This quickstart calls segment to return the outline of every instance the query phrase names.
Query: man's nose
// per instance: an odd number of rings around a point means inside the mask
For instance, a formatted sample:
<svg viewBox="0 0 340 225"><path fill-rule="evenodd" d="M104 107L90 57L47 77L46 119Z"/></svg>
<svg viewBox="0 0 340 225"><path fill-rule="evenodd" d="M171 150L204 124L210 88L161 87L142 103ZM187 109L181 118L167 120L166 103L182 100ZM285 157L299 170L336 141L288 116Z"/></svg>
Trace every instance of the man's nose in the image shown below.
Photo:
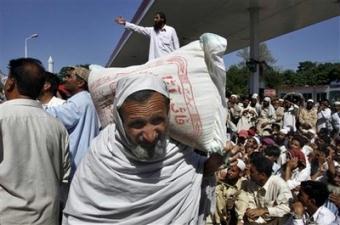
<svg viewBox="0 0 340 225"><path fill-rule="evenodd" d="M144 128L143 133L143 139L148 142L150 143L154 143L158 137L158 133L155 127L150 125L148 125Z"/></svg>

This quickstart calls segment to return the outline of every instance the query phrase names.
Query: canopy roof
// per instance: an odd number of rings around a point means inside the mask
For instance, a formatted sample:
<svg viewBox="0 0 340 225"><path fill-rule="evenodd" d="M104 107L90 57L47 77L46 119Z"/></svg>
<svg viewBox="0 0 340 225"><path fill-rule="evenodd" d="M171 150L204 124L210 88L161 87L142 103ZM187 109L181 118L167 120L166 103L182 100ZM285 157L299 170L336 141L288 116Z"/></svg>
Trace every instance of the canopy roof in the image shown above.
<svg viewBox="0 0 340 225"><path fill-rule="evenodd" d="M208 0L144 0L140 6L131 22L144 26L152 26L154 13L161 10L167 14L167 24L175 28L179 38L181 46L199 38L201 34L207 32L216 33L228 39L228 47L226 54L243 48L249 46L250 37L249 33L250 25L249 9L259 9L259 26L258 35L260 41L262 42L276 37L340 15L340 0ZM145 36L129 31L125 31L113 52L107 63L107 67L121 67L146 63L148 57L149 40Z"/></svg>

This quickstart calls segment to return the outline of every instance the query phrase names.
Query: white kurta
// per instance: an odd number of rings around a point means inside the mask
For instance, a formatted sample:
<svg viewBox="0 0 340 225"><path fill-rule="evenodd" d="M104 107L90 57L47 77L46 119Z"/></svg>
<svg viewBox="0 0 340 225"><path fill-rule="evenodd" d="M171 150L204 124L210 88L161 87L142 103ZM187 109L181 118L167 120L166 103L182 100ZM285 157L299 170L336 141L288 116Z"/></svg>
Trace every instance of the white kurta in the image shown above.
<svg viewBox="0 0 340 225"><path fill-rule="evenodd" d="M44 109L49 107L61 105L65 103L66 101L66 100L53 96L47 104L42 104L42 105Z"/></svg>
<svg viewBox="0 0 340 225"><path fill-rule="evenodd" d="M38 101L25 99L18 99L8 101L0 105L0 132L1 130L0 142L0 224L8 224L55 225L59 223L59 192L62 181L67 182L70 171L70 167L68 147L68 135L66 130L62 124L43 110L41 105Z"/></svg>
<svg viewBox="0 0 340 225"><path fill-rule="evenodd" d="M125 28L126 28L149 37L150 38L149 55L149 60L157 58L167 54L179 48L179 43L177 35L175 30L172 26L164 25L164 26L161 30L157 31L152 27L144 27L140 26L127 22L126 21Z"/></svg>

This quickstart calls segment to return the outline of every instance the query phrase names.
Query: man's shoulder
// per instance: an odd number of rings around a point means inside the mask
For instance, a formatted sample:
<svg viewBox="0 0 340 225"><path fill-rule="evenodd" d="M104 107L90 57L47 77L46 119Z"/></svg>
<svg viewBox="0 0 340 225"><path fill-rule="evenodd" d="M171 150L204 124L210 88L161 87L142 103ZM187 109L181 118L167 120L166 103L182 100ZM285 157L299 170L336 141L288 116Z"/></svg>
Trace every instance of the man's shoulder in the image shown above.
<svg viewBox="0 0 340 225"><path fill-rule="evenodd" d="M271 175L267 182L270 181L268 182L276 186L282 187L286 187L288 188L287 182L280 176L278 175Z"/></svg>
<svg viewBox="0 0 340 225"><path fill-rule="evenodd" d="M85 90L83 91L81 91L75 94L68 99L67 102L70 101L75 101L86 100L91 99L91 96L89 92Z"/></svg>
<svg viewBox="0 0 340 225"><path fill-rule="evenodd" d="M175 28L166 24L164 26L165 29L171 31L175 31Z"/></svg>
<svg viewBox="0 0 340 225"><path fill-rule="evenodd" d="M27 113L34 112L43 112L42 105L37 101L29 99L12 99L14 100L10 100L3 102L5 103L0 104L0 115L3 116L9 115L10 116L15 116L26 115L27 117Z"/></svg>
<svg viewBox="0 0 340 225"><path fill-rule="evenodd" d="M14 101L16 100L11 100L0 105L0 119L2 120L4 119L10 121L17 121L18 118L23 119L27 119L27 121L39 121L42 123L38 123L41 130L44 126L50 130L56 129L62 132L67 133L66 129L61 122L46 112L38 101L33 100L21 101L23 100Z"/></svg>
<svg viewBox="0 0 340 225"><path fill-rule="evenodd" d="M87 91L81 91L70 97L67 101L60 105L56 106L52 106L53 108L55 107L64 108L75 107L79 109L79 108L89 106L89 105L94 107L94 104L91 97L90 93Z"/></svg>
<svg viewBox="0 0 340 225"><path fill-rule="evenodd" d="M50 100L46 105L47 105L47 107L55 106L64 104L66 101L66 100L53 96Z"/></svg>

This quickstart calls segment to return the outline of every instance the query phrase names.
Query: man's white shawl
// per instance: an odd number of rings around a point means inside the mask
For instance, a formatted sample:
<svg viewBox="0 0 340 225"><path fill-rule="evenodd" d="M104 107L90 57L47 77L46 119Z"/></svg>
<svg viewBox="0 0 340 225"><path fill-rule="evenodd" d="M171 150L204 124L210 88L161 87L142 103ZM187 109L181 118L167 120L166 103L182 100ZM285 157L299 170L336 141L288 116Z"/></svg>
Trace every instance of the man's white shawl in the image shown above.
<svg viewBox="0 0 340 225"><path fill-rule="evenodd" d="M166 85L153 75L134 78L124 78L117 82L116 97L114 102L116 122L106 127L92 143L89 151L80 164L73 179L63 217L63 224L72 224L76 225L91 224L198 224L199 209L204 158L194 153L192 149L172 140L168 140L166 155L159 160L143 162L138 160L129 150L133 145L126 136L117 110L129 95L140 90L154 90L168 97Z"/></svg>

